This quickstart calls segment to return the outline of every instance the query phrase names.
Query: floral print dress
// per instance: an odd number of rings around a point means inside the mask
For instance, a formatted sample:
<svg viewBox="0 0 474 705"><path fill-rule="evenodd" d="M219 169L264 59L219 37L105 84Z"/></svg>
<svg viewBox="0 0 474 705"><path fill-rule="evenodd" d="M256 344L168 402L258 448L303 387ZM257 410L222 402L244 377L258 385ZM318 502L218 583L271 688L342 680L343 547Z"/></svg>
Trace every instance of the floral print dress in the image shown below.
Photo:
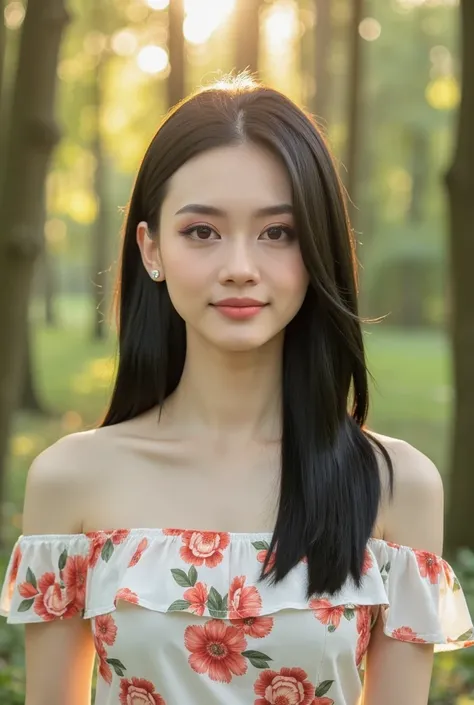
<svg viewBox="0 0 474 705"><path fill-rule="evenodd" d="M39 535L19 537L12 554L0 598L0 612L11 623L45 622L79 615L90 621L97 654L98 681L95 705L181 705L185 703L212 705L357 705L362 689L361 671L375 620L380 610L386 635L400 641L435 644L435 651L461 648L474 644L474 630L461 587L449 564L437 555L376 539L368 540L361 588L349 578L337 596L319 595L306 599L306 565L303 559L277 587L258 580L272 534L245 534L169 529L125 529L72 535Z"/></svg>

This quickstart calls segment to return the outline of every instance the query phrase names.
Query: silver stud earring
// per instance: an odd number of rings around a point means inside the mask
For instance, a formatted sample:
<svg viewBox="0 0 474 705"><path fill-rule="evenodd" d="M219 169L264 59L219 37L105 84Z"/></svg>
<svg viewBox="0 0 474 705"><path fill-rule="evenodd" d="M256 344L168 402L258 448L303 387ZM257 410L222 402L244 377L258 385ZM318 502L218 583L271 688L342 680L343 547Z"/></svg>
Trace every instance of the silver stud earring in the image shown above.
<svg viewBox="0 0 474 705"><path fill-rule="evenodd" d="M155 269L156 270L152 270L151 275L151 276L155 281L159 279L160 275L160 271Z"/></svg>

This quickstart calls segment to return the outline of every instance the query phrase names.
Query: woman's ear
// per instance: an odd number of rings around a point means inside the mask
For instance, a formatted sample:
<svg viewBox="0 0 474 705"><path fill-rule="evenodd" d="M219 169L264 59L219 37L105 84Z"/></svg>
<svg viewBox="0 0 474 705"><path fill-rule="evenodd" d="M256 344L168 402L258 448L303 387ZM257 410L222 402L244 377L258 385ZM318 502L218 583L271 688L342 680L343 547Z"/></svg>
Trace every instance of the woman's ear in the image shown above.
<svg viewBox="0 0 474 705"><path fill-rule="evenodd" d="M165 279L160 255L157 242L153 237L149 229L147 222L142 221L137 225L136 236L137 243L141 254L143 264L150 277L157 281Z"/></svg>

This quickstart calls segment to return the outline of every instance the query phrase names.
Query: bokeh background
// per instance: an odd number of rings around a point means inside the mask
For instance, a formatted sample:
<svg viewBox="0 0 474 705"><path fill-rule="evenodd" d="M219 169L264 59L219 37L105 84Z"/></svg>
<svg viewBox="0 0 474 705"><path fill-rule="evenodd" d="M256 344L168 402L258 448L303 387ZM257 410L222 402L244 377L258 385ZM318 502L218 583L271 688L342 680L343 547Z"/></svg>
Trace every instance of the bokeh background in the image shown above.
<svg viewBox="0 0 474 705"><path fill-rule="evenodd" d="M407 440L428 455L441 470L446 488L447 529L446 552L454 564L474 613L474 523L473 519L474 303L470 272L474 255L474 43L473 0L180 0L28 0L3 0L0 46L0 493L1 525L0 578L4 572L11 547L21 530L25 477L32 458L61 436L94 426L103 414L114 375L116 340L112 303L123 213L142 155L167 110L191 91L232 71L248 69L313 113L329 141L349 197L349 208L358 244L361 314L377 321L364 325L369 366L373 379L369 426L378 432ZM437 656L430 705L474 703L474 649ZM24 661L21 628L8 627L0 621L0 703L18 705L24 702Z"/></svg>

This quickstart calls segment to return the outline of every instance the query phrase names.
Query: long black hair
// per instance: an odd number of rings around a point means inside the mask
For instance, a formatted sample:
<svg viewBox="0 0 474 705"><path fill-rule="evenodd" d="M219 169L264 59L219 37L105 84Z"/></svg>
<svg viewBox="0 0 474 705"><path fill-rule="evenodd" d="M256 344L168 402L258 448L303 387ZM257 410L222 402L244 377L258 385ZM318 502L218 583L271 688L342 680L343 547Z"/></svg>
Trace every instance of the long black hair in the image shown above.
<svg viewBox="0 0 474 705"><path fill-rule="evenodd" d="M126 214L118 289L119 363L112 397L102 425L106 426L128 420L163 403L180 382L186 355L186 325L171 303L166 283L153 283L144 268L136 240L137 223L146 221L154 233L158 229L160 210L170 177L189 159L212 148L248 142L267 147L283 160L291 181L296 225L302 256L311 280L301 309L285 329L282 386L283 409L279 508L270 547L261 575L277 583L306 555L308 562L308 595L337 592L350 575L360 585L366 546L375 524L383 491L375 444L386 460L393 493L393 467L385 447L364 428L368 410L368 376L357 299L357 263L355 245L346 210L344 192L328 148L312 117L281 93L241 76L201 89L176 106L164 119L150 144L140 166ZM269 558L275 549L275 564L269 571Z"/></svg>

